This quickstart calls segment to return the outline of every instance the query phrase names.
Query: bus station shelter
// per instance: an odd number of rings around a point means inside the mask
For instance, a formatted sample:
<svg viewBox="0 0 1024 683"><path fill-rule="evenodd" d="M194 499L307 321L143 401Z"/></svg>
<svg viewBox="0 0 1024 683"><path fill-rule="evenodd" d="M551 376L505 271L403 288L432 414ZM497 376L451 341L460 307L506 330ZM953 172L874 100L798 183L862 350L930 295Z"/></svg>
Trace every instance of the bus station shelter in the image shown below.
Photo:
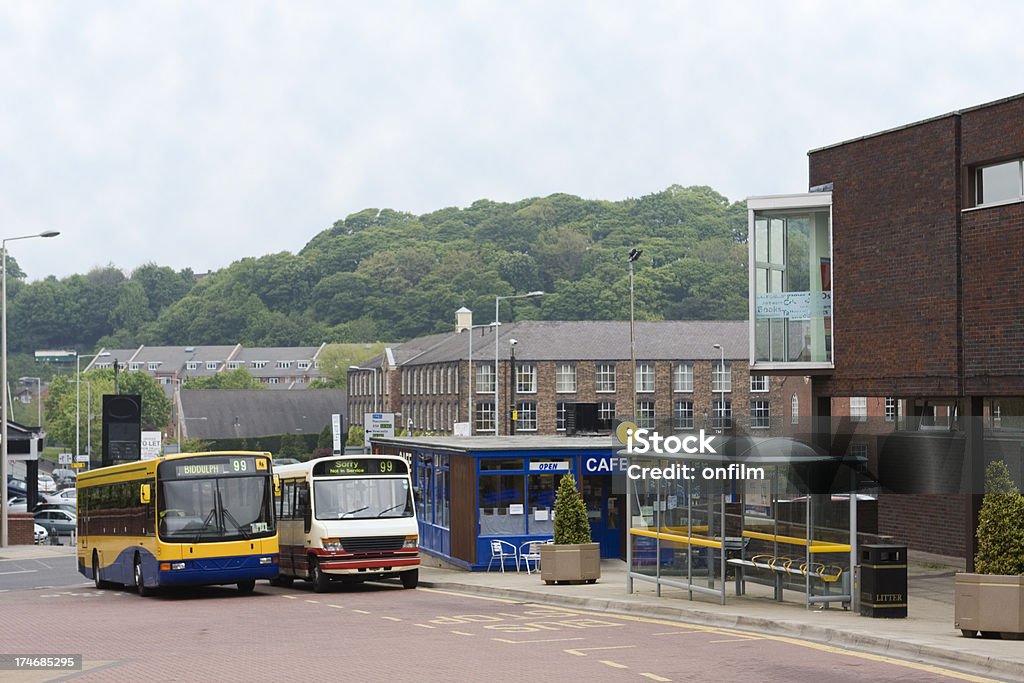
<svg viewBox="0 0 1024 683"><path fill-rule="evenodd" d="M716 598L722 604L726 603L727 586L734 582L736 595L745 595L748 582L770 586L774 599L782 601L786 590L802 593L806 607L840 602L845 609L854 606L852 567L856 566L857 540L857 485L862 458L832 456L815 445L787 437L744 437L724 438L718 453L634 454L622 449L619 454L628 459L627 482L627 592L633 593L635 581L654 583L659 597L663 586L686 590L691 601L695 593Z"/></svg>

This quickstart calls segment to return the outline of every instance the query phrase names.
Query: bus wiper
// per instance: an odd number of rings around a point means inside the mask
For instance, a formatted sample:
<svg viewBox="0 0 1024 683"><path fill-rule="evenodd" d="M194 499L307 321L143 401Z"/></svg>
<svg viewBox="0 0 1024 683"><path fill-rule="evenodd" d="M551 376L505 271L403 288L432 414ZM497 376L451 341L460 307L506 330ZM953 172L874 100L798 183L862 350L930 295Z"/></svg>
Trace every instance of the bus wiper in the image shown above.
<svg viewBox="0 0 1024 683"><path fill-rule="evenodd" d="M386 513L397 508L406 506L408 502L402 502L385 509L380 512L376 517L379 518L383 516Z"/></svg>
<svg viewBox="0 0 1024 683"><path fill-rule="evenodd" d="M355 513L360 512L367 509L369 507L364 505L364 506L339 514L339 519Z"/></svg>
<svg viewBox="0 0 1024 683"><path fill-rule="evenodd" d="M211 508L210 512L205 519L203 524L201 528L197 531L194 538L193 543L197 543L199 539L202 534L209 526L214 517L216 512L216 508Z"/></svg>
<svg viewBox="0 0 1024 683"><path fill-rule="evenodd" d="M224 511L225 518L235 525L237 529L242 535L245 540L249 540L250 536L242 527L233 516L227 508L225 508Z"/></svg>

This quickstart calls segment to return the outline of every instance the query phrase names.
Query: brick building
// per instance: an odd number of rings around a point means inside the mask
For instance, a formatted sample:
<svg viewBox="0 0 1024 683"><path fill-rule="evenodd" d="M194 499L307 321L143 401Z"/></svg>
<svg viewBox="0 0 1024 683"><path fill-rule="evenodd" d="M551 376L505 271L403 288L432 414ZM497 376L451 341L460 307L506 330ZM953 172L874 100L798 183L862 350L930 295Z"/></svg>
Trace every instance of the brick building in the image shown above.
<svg viewBox="0 0 1024 683"><path fill-rule="evenodd" d="M364 412L400 413L397 426L417 432L452 435L457 423L466 423L470 434L495 435L495 410L503 417L497 433L550 435L572 433L609 433L612 419L636 416L636 422L670 432L719 427L756 430L791 421L794 414L810 410L809 386L802 377L791 378L751 375L747 362L748 328L746 321L683 321L637 322L634 326L635 374L632 364L629 323L616 321L527 321L502 324L496 337L491 325L473 329L470 323L457 326L458 331L418 338L386 349L384 355L348 372L350 423L361 426ZM636 380L636 410L632 409L634 376ZM510 366L515 363L515 382L510 381ZM513 424L508 407L515 406L516 418ZM496 340L499 364L495 383Z"/></svg>
<svg viewBox="0 0 1024 683"><path fill-rule="evenodd" d="M1024 300L1019 285L1024 269L1019 255L1024 251L1024 94L819 149L809 152L809 194L750 198L752 373L797 373L811 376L815 416L831 417L837 398L866 397L891 401L903 416L878 436L878 474L884 474L887 457L935 475L955 474L941 486L922 480L906 495L882 495L879 504L879 532L892 534L914 547L973 558L974 532L986 458L1009 452L1011 472L1021 471L1019 440L1012 435L1024 391ZM833 422L832 434L817 434L841 453L852 438Z"/></svg>

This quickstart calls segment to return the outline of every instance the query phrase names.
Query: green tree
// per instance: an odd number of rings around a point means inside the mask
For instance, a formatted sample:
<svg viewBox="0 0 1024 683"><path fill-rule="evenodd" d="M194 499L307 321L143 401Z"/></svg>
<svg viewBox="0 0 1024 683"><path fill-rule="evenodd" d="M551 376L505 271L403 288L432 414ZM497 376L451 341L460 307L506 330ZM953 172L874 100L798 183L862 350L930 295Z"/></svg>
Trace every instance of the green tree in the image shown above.
<svg viewBox="0 0 1024 683"><path fill-rule="evenodd" d="M1004 461L993 461L987 466L985 492L980 512L977 532L978 548L975 558L975 571L981 574L1024 575L1024 496L1017 489L1010 476L1009 470Z"/></svg>
<svg viewBox="0 0 1024 683"><path fill-rule="evenodd" d="M555 544L582 544L591 542L591 532L585 504L577 488L573 475L570 473L562 476L557 490L554 511L555 515L553 536Z"/></svg>
<svg viewBox="0 0 1024 683"><path fill-rule="evenodd" d="M265 388L256 377L251 374L247 369L240 367L232 370L227 370L206 376L188 378L187 387L190 390L261 390Z"/></svg>
<svg viewBox="0 0 1024 683"><path fill-rule="evenodd" d="M309 454L306 449L304 440L298 434L292 433L287 433L282 435L279 443L278 452L274 454L277 457L290 457L302 460L307 460Z"/></svg>

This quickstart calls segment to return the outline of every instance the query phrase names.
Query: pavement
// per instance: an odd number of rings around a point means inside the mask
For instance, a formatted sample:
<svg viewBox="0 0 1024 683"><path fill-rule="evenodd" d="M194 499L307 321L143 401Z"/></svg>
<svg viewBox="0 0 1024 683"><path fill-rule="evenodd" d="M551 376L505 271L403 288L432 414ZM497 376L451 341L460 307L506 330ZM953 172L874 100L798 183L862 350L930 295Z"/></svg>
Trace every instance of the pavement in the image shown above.
<svg viewBox="0 0 1024 683"><path fill-rule="evenodd" d="M802 592L786 591L783 603L774 600L769 589L748 583L746 596L735 596L731 581L724 606L715 599L696 594L691 602L684 591L662 586L662 596L656 596L654 584L637 580L632 594L626 593L626 565L620 560L603 560L601 577L596 584L566 585L546 585L537 573L517 572L510 567L506 571L474 572L430 566L420 567L420 585L425 587L588 610L671 620L800 639L841 648L930 664L981 676L1011 681L1024 680L1024 649L1020 641L963 637L953 625L954 573L965 569L962 560L912 551L908 552L908 616L900 619L872 618L834 606L828 609L805 608ZM75 547L40 545L0 547L0 559L36 559L73 554Z"/></svg>

